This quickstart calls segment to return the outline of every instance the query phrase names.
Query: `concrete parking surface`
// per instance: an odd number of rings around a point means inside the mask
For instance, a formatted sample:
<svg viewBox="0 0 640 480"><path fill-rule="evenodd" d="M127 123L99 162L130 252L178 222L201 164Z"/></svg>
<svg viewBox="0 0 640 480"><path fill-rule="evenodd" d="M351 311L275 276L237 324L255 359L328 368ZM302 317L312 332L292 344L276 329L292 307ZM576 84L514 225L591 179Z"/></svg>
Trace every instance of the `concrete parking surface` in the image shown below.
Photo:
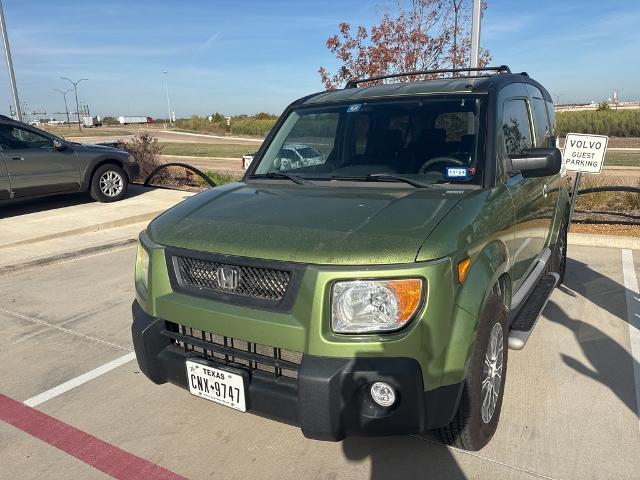
<svg viewBox="0 0 640 480"><path fill-rule="evenodd" d="M92 467L103 461L124 478L137 478L128 470L141 465L148 478L279 478L347 478L510 479L533 478L562 479L637 479L640 470L637 386L634 382L634 361L630 345L629 315L637 312L637 297L624 288L623 259L627 283L637 278L640 252L572 246L565 285L555 291L533 336L523 352L510 351L504 404L498 433L482 452L469 453L441 446L430 437L351 438L336 444L305 439L297 428L209 403L171 385L154 386L140 373L133 358L130 334L134 246L50 266L0 276L0 326L5 335L0 357L0 402L6 410L0 413L0 453L3 478L107 478L104 472ZM52 389L119 358L123 364L61 393ZM36 397L35 411L11 401L23 402ZM630 270L629 258L635 260L636 269ZM37 417L39 411L51 417Z"/></svg>
<svg viewBox="0 0 640 480"><path fill-rule="evenodd" d="M0 206L0 272L21 264L85 249L115 244L131 239L136 239L139 232L155 217L186 198L190 197L193 193L175 190L148 188L137 185L131 185L126 198L122 201L111 203L97 203L84 193L32 199L7 203Z"/></svg>

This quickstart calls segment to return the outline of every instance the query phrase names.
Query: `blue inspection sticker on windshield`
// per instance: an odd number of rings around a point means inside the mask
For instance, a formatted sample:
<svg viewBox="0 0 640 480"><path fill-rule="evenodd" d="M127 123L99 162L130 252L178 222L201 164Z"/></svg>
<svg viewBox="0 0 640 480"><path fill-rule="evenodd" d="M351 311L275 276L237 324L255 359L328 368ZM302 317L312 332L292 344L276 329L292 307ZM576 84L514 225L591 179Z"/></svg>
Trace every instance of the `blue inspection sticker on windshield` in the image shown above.
<svg viewBox="0 0 640 480"><path fill-rule="evenodd" d="M446 167L445 176L448 178L465 178L469 176L469 172L467 168L465 167Z"/></svg>
<svg viewBox="0 0 640 480"><path fill-rule="evenodd" d="M347 109L347 113L352 113L360 111L361 105L362 104L351 104Z"/></svg>
<svg viewBox="0 0 640 480"><path fill-rule="evenodd" d="M476 173L476 167L445 167L445 178L452 180L472 180Z"/></svg>

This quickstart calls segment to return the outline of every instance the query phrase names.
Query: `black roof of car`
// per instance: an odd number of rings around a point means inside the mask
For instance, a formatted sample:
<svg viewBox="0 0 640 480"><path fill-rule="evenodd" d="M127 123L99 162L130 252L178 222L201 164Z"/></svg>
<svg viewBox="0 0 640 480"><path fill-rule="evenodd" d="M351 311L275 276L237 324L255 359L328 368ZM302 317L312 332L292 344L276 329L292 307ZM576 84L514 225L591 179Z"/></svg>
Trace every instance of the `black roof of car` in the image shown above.
<svg viewBox="0 0 640 480"><path fill-rule="evenodd" d="M552 102L552 98L546 89L536 81L529 77L527 73L511 73L505 65L494 69L500 73L491 75L469 76L470 75L399 83L391 83L357 88L354 84L367 82L367 79L349 82L346 88L339 90L334 90L322 92L300 99L297 104L306 106L311 105L347 101L359 101L390 97L462 93L486 93L492 89L498 89L506 84L517 83L525 83L535 86L540 90L547 101ZM467 74L469 70L456 70ZM503 68L507 70L497 70Z"/></svg>

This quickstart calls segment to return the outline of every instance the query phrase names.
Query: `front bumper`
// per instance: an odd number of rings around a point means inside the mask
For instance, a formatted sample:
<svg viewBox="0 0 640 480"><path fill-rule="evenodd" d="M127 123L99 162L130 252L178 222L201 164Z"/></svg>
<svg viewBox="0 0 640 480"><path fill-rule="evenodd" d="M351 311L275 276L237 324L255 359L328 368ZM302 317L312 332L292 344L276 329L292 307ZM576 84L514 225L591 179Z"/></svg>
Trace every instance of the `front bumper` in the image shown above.
<svg viewBox="0 0 640 480"><path fill-rule="evenodd" d="M247 411L299 426L307 438L338 441L347 436L415 434L428 429L447 425L455 414L462 389L461 384L451 385L424 392L421 369L417 361L411 358L369 357L339 358L304 355L296 379L275 376L261 371L251 371L247 393ZM148 315L134 301L132 333L135 351L141 371L156 384L169 382L188 390L185 361L188 356L198 356L195 352L187 352L172 344L169 338L161 333L166 327L165 321ZM369 386L376 381L383 381L393 385L398 393L398 399L392 407L384 408L374 403L369 394Z"/></svg>

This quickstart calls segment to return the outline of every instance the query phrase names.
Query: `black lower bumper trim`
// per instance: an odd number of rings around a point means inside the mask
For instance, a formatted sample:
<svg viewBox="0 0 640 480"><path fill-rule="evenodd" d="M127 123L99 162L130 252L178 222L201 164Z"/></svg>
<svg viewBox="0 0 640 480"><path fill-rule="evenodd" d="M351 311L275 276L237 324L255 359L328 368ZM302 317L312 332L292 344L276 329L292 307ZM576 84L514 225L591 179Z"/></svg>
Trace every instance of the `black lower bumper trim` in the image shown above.
<svg viewBox="0 0 640 480"><path fill-rule="evenodd" d="M306 437L324 440L340 440L346 436L395 435L419 433L426 429L447 425L456 411L462 385L453 385L424 392L420 365L415 359L378 357L335 358L304 355L296 380L259 371L251 372L247 394L247 411L301 427ZM170 383L188 389L185 359L198 353L185 351L171 343L170 339L161 333L165 328L165 321L149 316L134 301L132 335L140 370L155 383ZM394 386L397 401L390 407L381 407L373 401L370 392L371 385L379 380Z"/></svg>

